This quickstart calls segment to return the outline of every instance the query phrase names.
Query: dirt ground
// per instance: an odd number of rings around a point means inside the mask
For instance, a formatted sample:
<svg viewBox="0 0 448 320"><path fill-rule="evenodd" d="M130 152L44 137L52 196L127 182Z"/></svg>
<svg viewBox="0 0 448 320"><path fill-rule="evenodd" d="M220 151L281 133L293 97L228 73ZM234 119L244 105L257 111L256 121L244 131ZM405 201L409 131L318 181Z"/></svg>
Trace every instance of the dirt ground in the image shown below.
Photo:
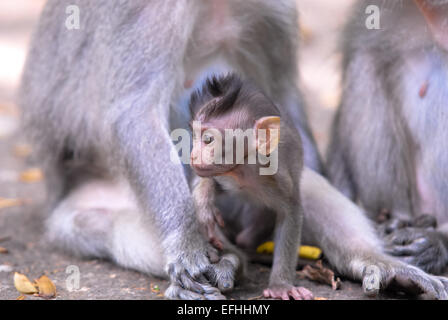
<svg viewBox="0 0 448 320"><path fill-rule="evenodd" d="M41 219L43 215L42 204L44 199L43 182L35 174L20 176L24 171L37 166L27 155L28 151L18 129L19 111L14 102L14 93L18 84L31 32L44 2L40 0L2 0L0 4L0 246L7 249L9 253L0 253L0 299L15 299L20 295L14 287L13 280L14 271L25 273L32 280L46 273L54 282L58 290L57 299L163 299L162 294L168 282L136 272L120 268L109 262L95 259L79 259L54 250L41 239L42 231ZM303 41L301 55L301 66L302 86L306 94L310 123L322 154L328 142L328 130L340 96L339 81L339 62L341 57L337 49L338 33L352 0L298 0L300 8ZM332 299L365 299L360 284L343 279L341 290L333 291L329 286L305 280L299 283L311 289L317 297ZM257 297L267 283L270 268L260 265L250 265L250 277L255 280L240 284L228 297L235 299L247 299ZM67 267L75 265L80 269L80 288L73 291L68 290L67 281L71 273L66 273ZM5 199L19 199L19 203L12 202L10 207L5 207ZM400 297L382 294L379 299ZM41 299L28 295L25 299ZM155 290L153 286L159 286L159 291Z"/></svg>

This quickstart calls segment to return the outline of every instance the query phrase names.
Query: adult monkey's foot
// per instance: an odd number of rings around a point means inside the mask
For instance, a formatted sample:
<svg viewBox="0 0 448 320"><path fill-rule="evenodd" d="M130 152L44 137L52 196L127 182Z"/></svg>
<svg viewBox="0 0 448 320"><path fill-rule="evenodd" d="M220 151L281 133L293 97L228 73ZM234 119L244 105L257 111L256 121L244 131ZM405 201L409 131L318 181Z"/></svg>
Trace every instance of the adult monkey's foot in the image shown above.
<svg viewBox="0 0 448 320"><path fill-rule="evenodd" d="M434 299L448 300L448 280L447 278L430 275L418 268L399 261L384 261L384 263L378 261L372 262L371 266L359 261L355 263L360 263L366 265L362 279L363 285L363 289L366 295L371 296L375 296L380 290L387 289L393 289L396 291L400 291L415 295L424 294Z"/></svg>
<svg viewBox="0 0 448 320"><path fill-rule="evenodd" d="M427 229L406 227L408 228L398 229L385 237L385 244L386 242L385 252L392 255L397 256L400 260L418 267L427 272L435 274L439 274L443 272L448 263L448 239L445 235L433 229L429 228Z"/></svg>
<svg viewBox="0 0 448 320"><path fill-rule="evenodd" d="M201 300L209 300L226 299L220 291L230 291L234 285L234 277L240 263L237 257L233 255L224 255L217 264L211 263L207 254L201 251L197 251L189 255L184 254L178 258L176 262L169 264L167 270L171 283L169 287L165 292L166 297L172 299Z"/></svg>

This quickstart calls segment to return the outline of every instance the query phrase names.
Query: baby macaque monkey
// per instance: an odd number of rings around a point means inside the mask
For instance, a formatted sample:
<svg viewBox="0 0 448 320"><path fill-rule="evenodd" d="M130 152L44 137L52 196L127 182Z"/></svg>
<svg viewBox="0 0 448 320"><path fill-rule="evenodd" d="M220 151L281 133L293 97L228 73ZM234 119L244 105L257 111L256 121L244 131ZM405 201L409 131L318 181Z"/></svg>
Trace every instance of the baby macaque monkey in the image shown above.
<svg viewBox="0 0 448 320"><path fill-rule="evenodd" d="M243 81L234 73L208 78L202 88L191 95L190 108L192 113L193 147L191 154L191 166L199 178L193 191L198 219L205 228L210 241L220 249L226 249L226 242L216 225L224 227L224 220L216 206L216 197L225 193L229 201L246 201L256 208L263 207L275 213L275 226L274 233L275 247L272 271L270 276L268 289L264 290L264 296L269 298L294 299L313 299L312 292L302 287L295 287L293 283L297 259L297 248L300 242L303 216L299 187L303 163L302 145L299 135L288 126L286 118L281 120L280 110L264 94L248 81Z"/></svg>

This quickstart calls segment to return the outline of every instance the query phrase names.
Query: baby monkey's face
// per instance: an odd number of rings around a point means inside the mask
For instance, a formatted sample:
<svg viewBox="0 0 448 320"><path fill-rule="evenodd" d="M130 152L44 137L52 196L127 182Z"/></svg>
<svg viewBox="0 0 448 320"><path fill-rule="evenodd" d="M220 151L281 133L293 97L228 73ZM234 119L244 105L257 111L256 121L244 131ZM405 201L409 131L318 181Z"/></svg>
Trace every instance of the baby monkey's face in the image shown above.
<svg viewBox="0 0 448 320"><path fill-rule="evenodd" d="M238 166L245 165L257 165L258 152L268 156L277 146L279 138L280 117L270 116L257 119L253 119L242 126L240 121L238 126L228 118L219 118L203 123L194 120L192 125L193 133L193 148L191 152L191 165L196 174L203 177L207 177L220 175L228 173L233 170Z"/></svg>
<svg viewBox="0 0 448 320"><path fill-rule="evenodd" d="M236 159L234 159L233 144L226 143L226 129L218 126L217 123L210 122L206 124L202 124L198 121L193 121L193 148L191 152L190 162L192 167L196 174L203 177L219 175L231 171L236 167L237 163ZM232 150L226 150L226 148L232 148ZM230 139L227 136L227 141Z"/></svg>

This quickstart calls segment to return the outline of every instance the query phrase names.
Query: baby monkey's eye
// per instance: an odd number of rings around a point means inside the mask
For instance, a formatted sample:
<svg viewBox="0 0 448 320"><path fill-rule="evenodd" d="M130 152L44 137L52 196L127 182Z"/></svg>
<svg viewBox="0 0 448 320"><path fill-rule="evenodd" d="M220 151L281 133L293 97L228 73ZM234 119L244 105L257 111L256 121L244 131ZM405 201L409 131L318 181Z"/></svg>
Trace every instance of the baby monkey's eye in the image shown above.
<svg viewBox="0 0 448 320"><path fill-rule="evenodd" d="M209 144L214 141L214 137L213 136L208 134L204 134L202 138L202 139L205 144Z"/></svg>

